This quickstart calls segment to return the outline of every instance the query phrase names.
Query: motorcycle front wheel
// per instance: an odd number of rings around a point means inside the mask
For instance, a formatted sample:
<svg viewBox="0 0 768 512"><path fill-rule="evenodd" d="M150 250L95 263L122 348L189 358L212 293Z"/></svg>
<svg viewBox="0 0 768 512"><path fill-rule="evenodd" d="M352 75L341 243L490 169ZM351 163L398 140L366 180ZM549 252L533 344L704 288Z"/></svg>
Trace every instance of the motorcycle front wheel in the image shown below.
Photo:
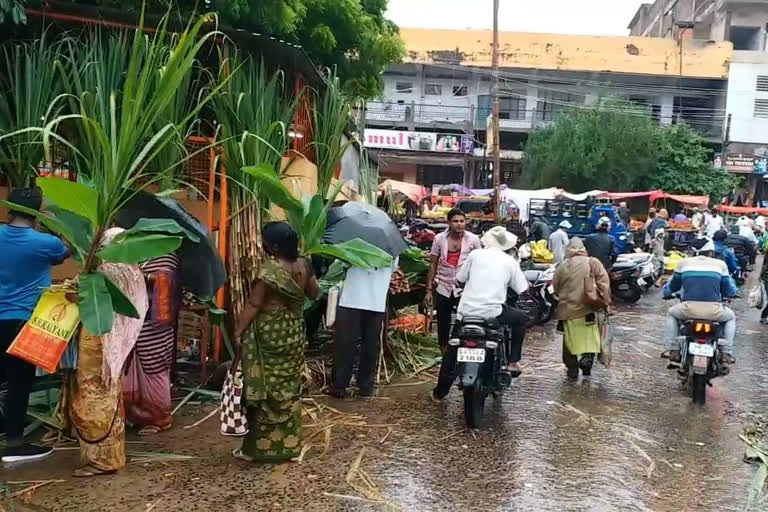
<svg viewBox="0 0 768 512"><path fill-rule="evenodd" d="M464 406L465 420L468 428L480 428L482 423L486 394L482 389L478 382L477 384L471 387L465 387L463 390Z"/></svg>

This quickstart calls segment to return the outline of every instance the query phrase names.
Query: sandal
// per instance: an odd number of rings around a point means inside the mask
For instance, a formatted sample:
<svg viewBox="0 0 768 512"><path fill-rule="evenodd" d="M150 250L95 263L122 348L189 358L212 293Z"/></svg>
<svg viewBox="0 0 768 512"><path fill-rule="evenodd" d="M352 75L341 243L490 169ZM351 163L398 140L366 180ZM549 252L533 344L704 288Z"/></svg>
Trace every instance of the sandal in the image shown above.
<svg viewBox="0 0 768 512"><path fill-rule="evenodd" d="M114 470L102 470L91 465L87 465L73 470L73 476L77 478L84 478L96 476L102 476L115 474L118 471Z"/></svg>
<svg viewBox="0 0 768 512"><path fill-rule="evenodd" d="M246 455L243 453L241 448L237 448L232 451L233 458L234 457L241 460L243 460L249 462L255 462L255 459Z"/></svg>
<svg viewBox="0 0 768 512"><path fill-rule="evenodd" d="M155 435L162 432L170 429L172 425L170 424L164 427L160 427L153 425L149 425L142 428L137 432L137 436L148 436Z"/></svg>

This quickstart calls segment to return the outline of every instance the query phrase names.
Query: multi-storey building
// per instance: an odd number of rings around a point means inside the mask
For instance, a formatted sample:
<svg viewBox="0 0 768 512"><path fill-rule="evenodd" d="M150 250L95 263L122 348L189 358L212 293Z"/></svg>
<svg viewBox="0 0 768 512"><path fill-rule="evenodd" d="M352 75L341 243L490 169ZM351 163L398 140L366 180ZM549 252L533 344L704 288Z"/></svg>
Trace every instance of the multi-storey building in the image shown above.
<svg viewBox="0 0 768 512"><path fill-rule="evenodd" d="M500 33L500 143L504 181L513 185L519 172L524 142L531 131L555 120L566 108L585 108L606 98L645 105L660 124L687 122L697 128L715 148L722 143L727 77L732 50L731 43L687 38L681 42L662 38L577 36L553 34ZM384 74L384 89L381 98L368 102L366 112L366 145L379 159L381 176L427 185L458 183L482 188L490 184L489 156L486 143L491 104L491 31L473 31L403 29L402 34L408 50L405 62L391 67Z"/></svg>

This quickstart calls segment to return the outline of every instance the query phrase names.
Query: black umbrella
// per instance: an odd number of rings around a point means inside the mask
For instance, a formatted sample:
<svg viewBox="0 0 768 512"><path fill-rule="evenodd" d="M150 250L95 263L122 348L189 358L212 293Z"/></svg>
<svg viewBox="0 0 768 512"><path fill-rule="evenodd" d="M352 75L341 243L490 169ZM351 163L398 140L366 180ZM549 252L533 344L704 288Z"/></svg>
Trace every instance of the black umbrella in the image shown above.
<svg viewBox="0 0 768 512"><path fill-rule="evenodd" d="M141 218L160 219L171 219L187 230L198 235L199 239L196 243L185 237L177 253L180 259L180 278L182 286L197 296L206 298L215 296L219 288L225 284L227 279L225 266L217 250L208 237L209 233L206 227L200 222L178 201L168 198L163 198L144 192L139 192L121 209L115 220L116 224L128 230Z"/></svg>
<svg viewBox="0 0 768 512"><path fill-rule="evenodd" d="M342 206L331 208L328 213L328 220L324 240L328 243L342 243L359 238L385 251L394 257L399 256L408 246L396 226L387 214L374 206L358 202L349 202Z"/></svg>

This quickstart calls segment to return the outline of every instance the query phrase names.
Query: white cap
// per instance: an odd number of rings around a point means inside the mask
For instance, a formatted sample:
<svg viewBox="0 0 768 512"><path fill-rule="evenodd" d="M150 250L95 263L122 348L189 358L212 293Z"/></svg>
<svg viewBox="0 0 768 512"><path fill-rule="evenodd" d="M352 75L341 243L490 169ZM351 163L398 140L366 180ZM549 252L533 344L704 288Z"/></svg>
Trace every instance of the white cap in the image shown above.
<svg viewBox="0 0 768 512"><path fill-rule="evenodd" d="M654 234L657 238L658 237L664 234L665 232L666 231L662 228L657 228L659 229L656 229Z"/></svg>
<svg viewBox="0 0 768 512"><path fill-rule="evenodd" d="M507 251L513 248L517 245L517 236L511 233L501 226L495 226L486 232L483 236L481 240L484 246L488 248L497 248L503 251Z"/></svg>
<svg viewBox="0 0 768 512"><path fill-rule="evenodd" d="M609 225L610 227L611 221L609 217L603 216L602 218L601 216L598 222L598 226L605 225Z"/></svg>
<svg viewBox="0 0 768 512"><path fill-rule="evenodd" d="M571 229L572 227L571 223L567 220L563 220L563 221L559 223L559 227L561 227L567 229Z"/></svg>

